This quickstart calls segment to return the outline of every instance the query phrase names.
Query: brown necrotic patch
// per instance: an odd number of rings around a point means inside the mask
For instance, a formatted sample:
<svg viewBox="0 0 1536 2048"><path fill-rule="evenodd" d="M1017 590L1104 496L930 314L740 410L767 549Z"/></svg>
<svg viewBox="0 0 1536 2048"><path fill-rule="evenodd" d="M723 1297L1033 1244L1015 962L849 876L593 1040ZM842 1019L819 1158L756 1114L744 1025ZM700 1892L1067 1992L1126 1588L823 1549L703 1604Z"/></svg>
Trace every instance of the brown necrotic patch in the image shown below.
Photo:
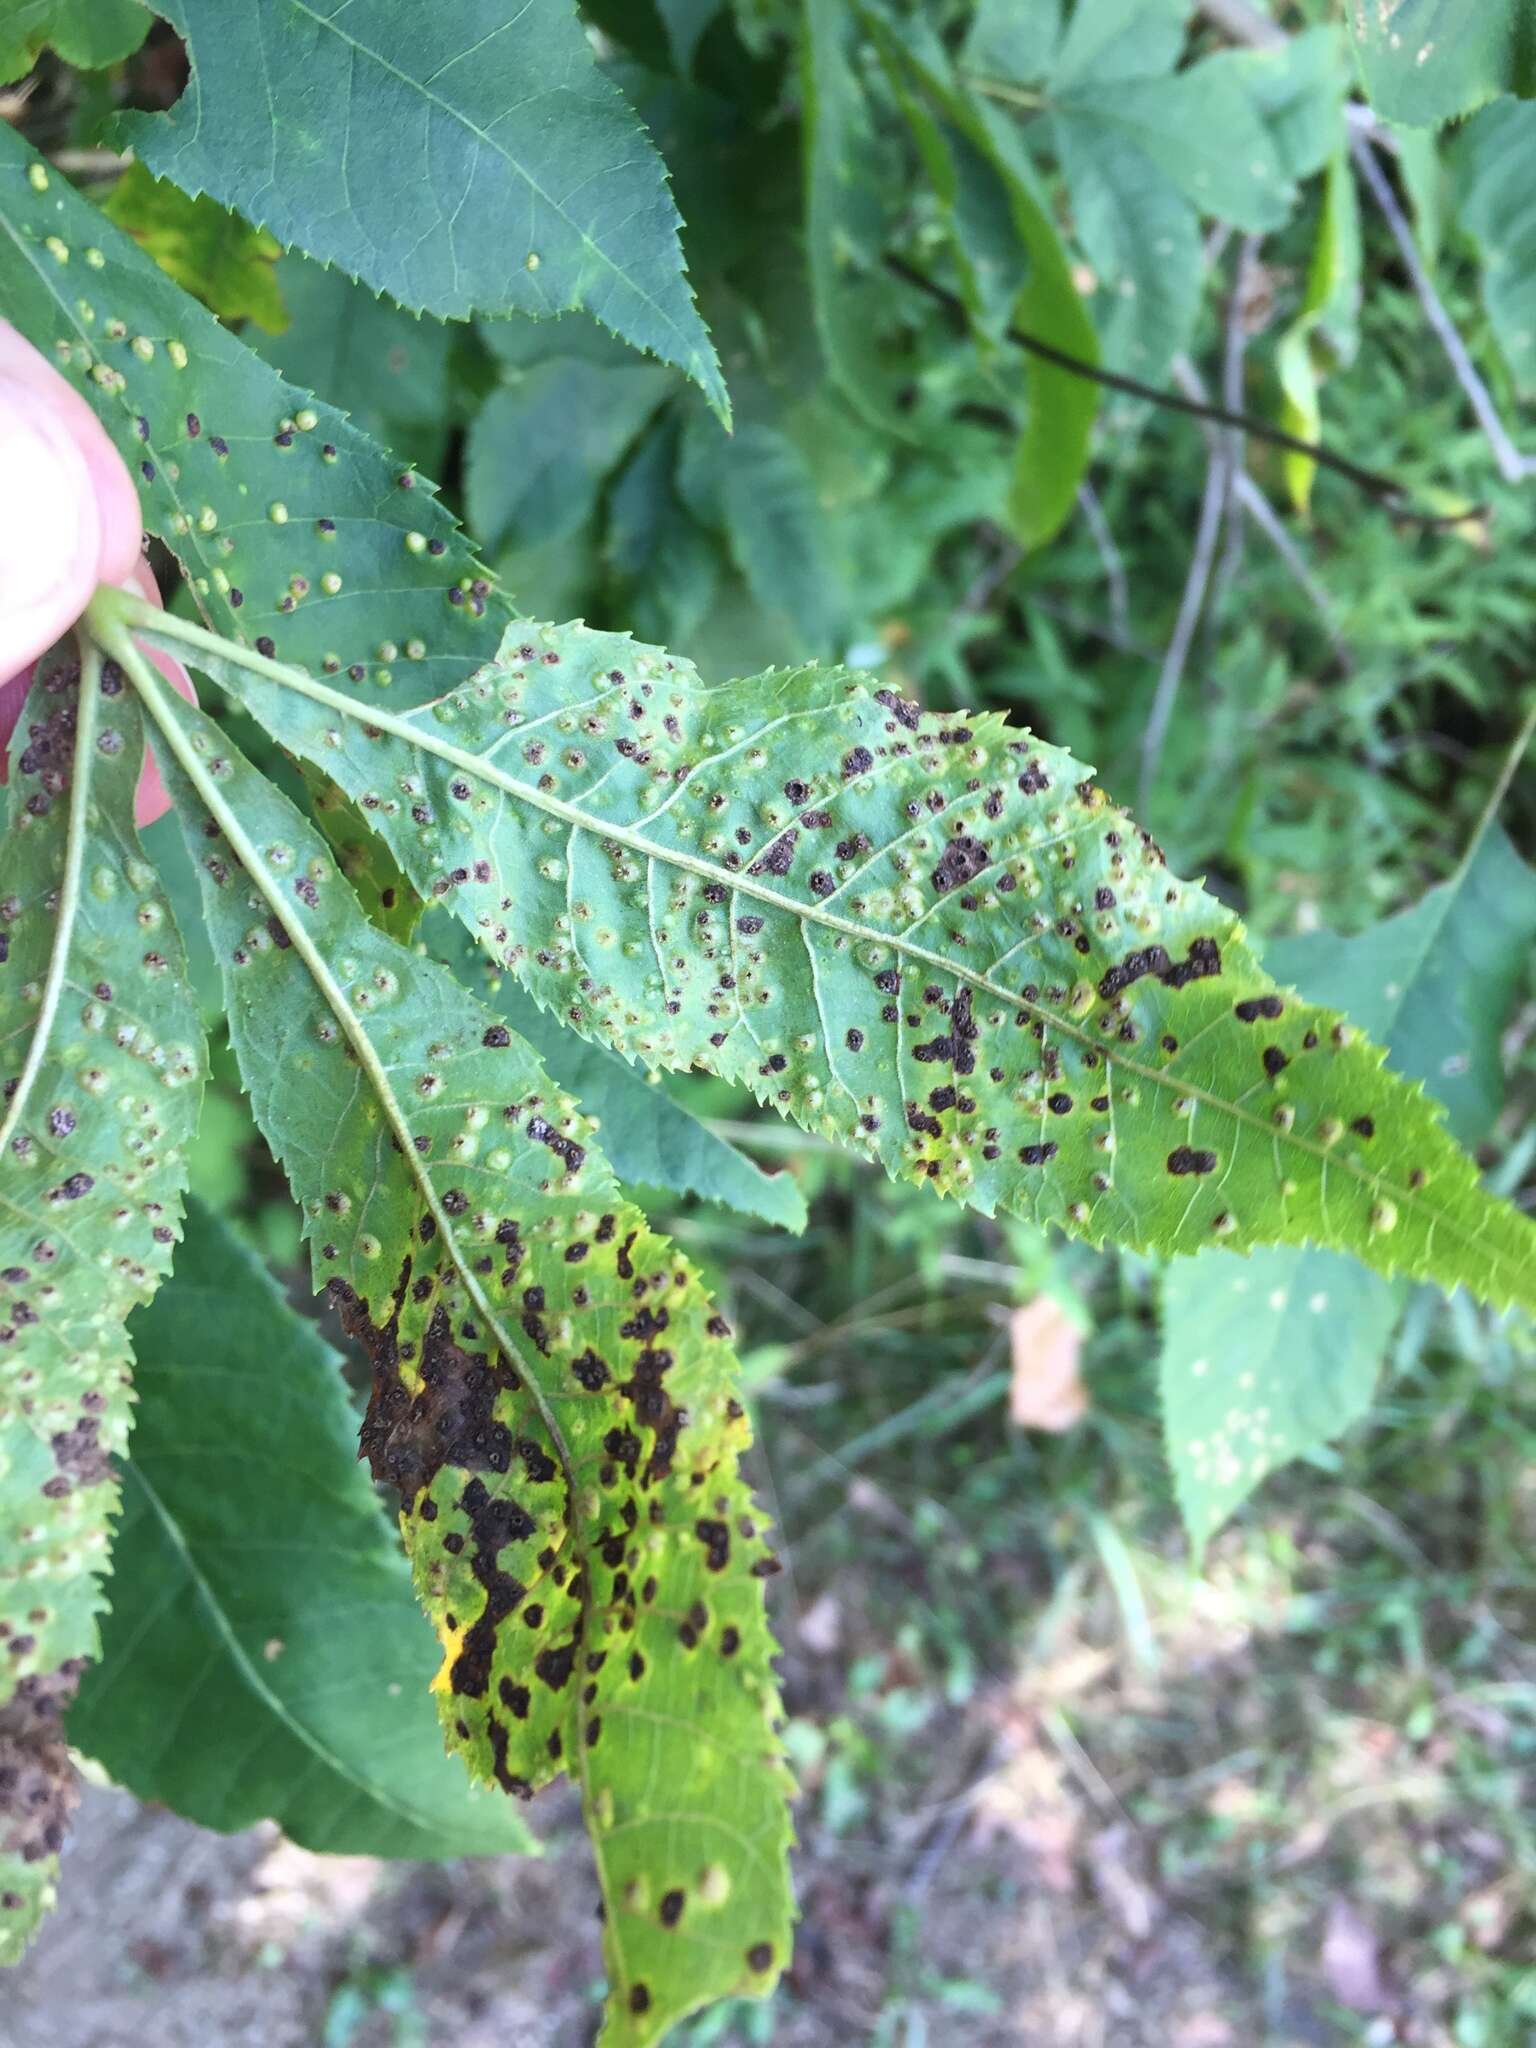
<svg viewBox="0 0 1536 2048"><path fill-rule="evenodd" d="M1220 950L1214 938L1203 936L1193 940L1183 961L1175 962L1161 944L1135 950L1105 972L1098 985L1099 995L1109 1001L1142 977L1153 976L1171 988L1180 988L1195 980L1221 973Z"/></svg>
<svg viewBox="0 0 1536 2048"><path fill-rule="evenodd" d="M1169 1153L1166 1161L1168 1173L1177 1176L1203 1176L1215 1171L1218 1164L1217 1156L1213 1151L1198 1149L1188 1146L1179 1146Z"/></svg>

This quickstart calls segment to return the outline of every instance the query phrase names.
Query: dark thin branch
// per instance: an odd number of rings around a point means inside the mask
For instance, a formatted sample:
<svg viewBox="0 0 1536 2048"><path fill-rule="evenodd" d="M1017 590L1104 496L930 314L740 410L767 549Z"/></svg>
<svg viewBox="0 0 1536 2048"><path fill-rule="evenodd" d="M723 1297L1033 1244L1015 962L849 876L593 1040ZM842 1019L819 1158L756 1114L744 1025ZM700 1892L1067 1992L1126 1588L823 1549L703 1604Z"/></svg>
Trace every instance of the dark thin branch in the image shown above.
<svg viewBox="0 0 1536 2048"><path fill-rule="evenodd" d="M1090 363L1012 325L1005 337L1035 356L1081 378L1175 412L1237 430L1253 438L1308 457L1320 466L1346 478L1397 518L1429 529L1453 526L1486 516L1489 508L1482 504L1452 515L1416 511L1406 501L1403 487L1390 477L1356 463L1326 447L1291 434L1265 420L1210 403L1197 402L1173 392ZM965 323L965 308L959 297L899 256L887 253L883 263L894 275L928 295ZM996 424L1009 417L997 409L969 405L966 414Z"/></svg>

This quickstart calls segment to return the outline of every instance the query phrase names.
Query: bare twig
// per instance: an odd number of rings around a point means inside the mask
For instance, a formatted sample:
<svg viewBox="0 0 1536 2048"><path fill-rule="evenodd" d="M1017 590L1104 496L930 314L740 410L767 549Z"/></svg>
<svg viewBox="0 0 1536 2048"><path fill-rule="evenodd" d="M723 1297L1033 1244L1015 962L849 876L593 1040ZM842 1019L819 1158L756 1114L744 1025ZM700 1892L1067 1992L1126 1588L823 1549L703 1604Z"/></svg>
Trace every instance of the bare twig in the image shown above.
<svg viewBox="0 0 1536 2048"><path fill-rule="evenodd" d="M1488 506L1480 505L1454 515L1417 511L1407 503L1404 489L1394 479L1355 462L1322 445L1310 442L1255 416L1231 412L1225 407L1191 401L1179 394L1084 360L1012 325L1005 332L1009 341L1068 373L1173 411L1240 430L1250 437L1307 456L1320 466L1347 478L1396 518L1429 528L1450 526L1487 516ZM900 256L888 253L882 258L887 269L943 306L962 324L968 324L963 300ZM970 403L961 409L966 416L1011 429L1014 424L1006 411Z"/></svg>
<svg viewBox="0 0 1536 2048"><path fill-rule="evenodd" d="M1412 231L1368 138L1352 131L1349 144L1358 170L1385 218L1426 318L1442 347L1493 452L1498 469L1506 482L1518 483L1536 472L1536 457L1524 456L1511 440L1455 326L1433 286L1419 256Z"/></svg>
<svg viewBox="0 0 1536 2048"><path fill-rule="evenodd" d="M1078 490L1078 502L1102 562L1108 587L1110 619L1109 633L1114 644L1124 646L1130 641L1130 613L1128 583L1123 559L1098 496L1089 483L1085 480Z"/></svg>
<svg viewBox="0 0 1536 2048"><path fill-rule="evenodd" d="M1172 635L1165 653L1142 742L1138 808L1144 817L1159 767L1170 718L1210 582L1221 525L1226 492L1225 451L1213 448L1208 463L1193 553Z"/></svg>

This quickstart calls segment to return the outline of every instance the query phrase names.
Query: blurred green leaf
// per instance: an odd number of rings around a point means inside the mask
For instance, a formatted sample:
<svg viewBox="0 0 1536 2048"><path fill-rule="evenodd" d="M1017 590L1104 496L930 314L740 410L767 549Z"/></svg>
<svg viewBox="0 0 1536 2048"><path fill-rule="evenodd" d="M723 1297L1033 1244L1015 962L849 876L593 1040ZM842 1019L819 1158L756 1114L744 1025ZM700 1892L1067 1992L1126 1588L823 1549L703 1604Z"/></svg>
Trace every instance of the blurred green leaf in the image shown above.
<svg viewBox="0 0 1536 2048"><path fill-rule="evenodd" d="M1346 10L1368 98L1374 110L1387 119L1413 126L1440 125L1508 91L1527 98L1536 95L1536 0L1351 0Z"/></svg>
<svg viewBox="0 0 1536 2048"><path fill-rule="evenodd" d="M1362 257L1358 197L1348 152L1341 148L1328 166L1302 308L1276 347L1276 368L1283 394L1280 423L1288 432L1317 443L1322 431L1320 384L1330 365L1352 361L1358 344ZM1282 456L1282 468L1294 505L1307 512L1316 464L1312 458L1287 449Z"/></svg>
<svg viewBox="0 0 1536 2048"><path fill-rule="evenodd" d="M715 593L722 570L721 554L713 539L688 511L676 487L678 425L669 418L643 438L614 482L609 497L606 545L609 560L619 582L622 613L640 637L663 640L686 638L697 629Z"/></svg>
<svg viewBox="0 0 1536 2048"><path fill-rule="evenodd" d="M103 1625L103 1652L68 1719L70 1739L134 1793L223 1831L271 1818L300 1846L337 1853L424 1857L533 1852L536 1847L515 1807L497 1793L477 1790L444 1748L430 1686L438 1658L418 1619L408 1566L356 1455L358 1420L345 1395L339 1360L312 1323L291 1309L261 1264L209 1211L192 1204L173 1282L131 1324L139 1359L135 1429L116 1538L112 1612Z"/></svg>
<svg viewBox="0 0 1536 2048"><path fill-rule="evenodd" d="M1482 264L1482 292L1488 315L1518 392L1527 400L1536 398L1536 203L1536 104L1504 99L1472 115L1451 143L1450 163L1457 196L1459 222L1476 241Z"/></svg>
<svg viewBox="0 0 1536 2048"><path fill-rule="evenodd" d="M0 84L10 84L30 71L43 50L51 46L64 62L83 70L101 69L123 60L137 50L152 26L153 17L140 0L6 0L0 24Z"/></svg>
<svg viewBox="0 0 1536 2048"><path fill-rule="evenodd" d="M632 361L610 368L574 357L550 357L521 372L490 395L469 428L466 457L466 501L469 520L489 549L516 549L559 540L578 530L592 513L605 478L671 388L673 380L665 369Z"/></svg>
<svg viewBox="0 0 1536 2048"><path fill-rule="evenodd" d="M225 320L248 319L271 335L283 332L288 317L274 268L281 250L273 238L206 196L190 197L175 185L156 178L135 161L119 177L105 203L104 212L137 241L171 278Z"/></svg>

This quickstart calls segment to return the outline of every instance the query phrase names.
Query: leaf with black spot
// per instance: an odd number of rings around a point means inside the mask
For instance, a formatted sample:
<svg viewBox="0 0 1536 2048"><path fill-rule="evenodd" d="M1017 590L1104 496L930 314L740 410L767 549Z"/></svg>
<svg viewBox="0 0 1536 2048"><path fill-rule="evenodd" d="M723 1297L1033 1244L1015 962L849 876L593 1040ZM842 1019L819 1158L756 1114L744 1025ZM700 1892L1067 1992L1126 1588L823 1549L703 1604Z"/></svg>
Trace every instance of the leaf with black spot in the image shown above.
<svg viewBox="0 0 1536 2048"><path fill-rule="evenodd" d="M445 969L369 924L318 831L245 761L215 724L156 685L140 666L133 671L168 739L167 775L201 881L209 933L223 973L232 1042L256 1117L302 1204L314 1271L372 1354L374 1381L361 1441L376 1478L395 1489L417 1589L443 1648L434 1688L449 1743L477 1776L523 1794L567 1770L581 1790L604 1900L612 2039L641 2044L711 1998L769 1989L789 1948L788 1810L763 1582L774 1567L765 1524L736 1468L750 1438L730 1336L693 1268L620 1195L590 1123L549 1079L531 1049ZM663 1921L658 1901L675 1888L688 1900L680 1920ZM772 1948L766 1971L745 1960L758 1941Z"/></svg>
<svg viewBox="0 0 1536 2048"><path fill-rule="evenodd" d="M136 838L132 805L144 749L138 706L118 673L59 650L40 661L12 741L9 827L0 843L0 1675L0 1961L13 1961L51 1899L58 1852L77 1793L58 1719L96 1647L118 1488L111 1461L129 1436L132 1351L124 1327L129 1310L150 1297L171 1266L205 1066L202 1030L168 901Z"/></svg>
<svg viewBox="0 0 1536 2048"><path fill-rule="evenodd" d="M562 1020L649 1066L717 1071L812 1131L989 1213L1000 1208L1099 1242L1165 1252L1311 1243L1501 1304L1536 1301L1536 1230L1484 1187L1432 1102L1341 1017L1275 985L1228 908L1170 873L1160 849L1070 755L988 713L933 715L858 677L812 667L708 686L685 660L583 627L517 623L495 662L431 707L364 719L312 678L194 646L190 650L284 745L325 764L424 895L455 914L494 960ZM188 652L188 629L166 622L162 641Z"/></svg>

